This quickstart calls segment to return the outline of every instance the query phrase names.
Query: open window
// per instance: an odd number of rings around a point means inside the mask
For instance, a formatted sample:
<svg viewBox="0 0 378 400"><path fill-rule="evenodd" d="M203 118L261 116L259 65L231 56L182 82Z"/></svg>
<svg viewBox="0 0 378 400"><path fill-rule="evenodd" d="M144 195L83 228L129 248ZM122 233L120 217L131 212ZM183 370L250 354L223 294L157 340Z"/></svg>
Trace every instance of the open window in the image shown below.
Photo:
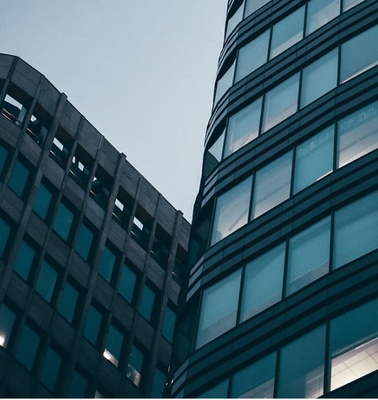
<svg viewBox="0 0 378 400"><path fill-rule="evenodd" d="M31 98L22 91L15 86L10 84L4 99L1 105L1 114L16 125L21 127L26 115L29 108L31 102Z"/></svg>
<svg viewBox="0 0 378 400"><path fill-rule="evenodd" d="M119 224L125 228L127 228L129 222L132 209L133 205L133 200L131 196L121 187L120 187L116 198L113 210L113 219Z"/></svg>
<svg viewBox="0 0 378 400"><path fill-rule="evenodd" d="M30 118L27 129L27 133L41 148L44 144L52 121L52 117L37 103Z"/></svg>
<svg viewBox="0 0 378 400"><path fill-rule="evenodd" d="M84 189L86 188L91 171L93 163L93 161L89 155L82 147L78 145L74 156L72 162L70 169L70 175L72 179L73 179Z"/></svg>
<svg viewBox="0 0 378 400"><path fill-rule="evenodd" d="M132 236L143 248L147 249L152 223L152 219L143 208L138 205L136 211L133 221L131 231Z"/></svg>
<svg viewBox="0 0 378 400"><path fill-rule="evenodd" d="M67 132L61 127L59 127L55 135L50 152L50 157L59 165L63 168L66 167L73 140Z"/></svg>
<svg viewBox="0 0 378 400"><path fill-rule="evenodd" d="M165 268L167 265L169 257L171 242L171 238L169 234L158 224L157 224L151 251L151 254L156 261L163 267Z"/></svg>
<svg viewBox="0 0 378 400"><path fill-rule="evenodd" d="M112 185L112 179L110 175L99 165L97 168L95 175L93 179L91 188L90 193L91 197L104 209L106 209L109 198Z"/></svg>

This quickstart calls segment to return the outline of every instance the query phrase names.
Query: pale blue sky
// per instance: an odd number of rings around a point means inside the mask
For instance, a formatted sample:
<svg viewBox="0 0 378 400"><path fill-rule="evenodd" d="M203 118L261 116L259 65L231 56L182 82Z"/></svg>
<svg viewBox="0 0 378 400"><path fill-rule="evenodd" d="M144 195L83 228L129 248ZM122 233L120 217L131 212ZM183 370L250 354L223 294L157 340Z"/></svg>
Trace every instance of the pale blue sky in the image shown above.
<svg viewBox="0 0 378 400"><path fill-rule="evenodd" d="M69 100L120 152L124 152L131 163L177 208L182 210L186 218L191 221L193 203L198 190L202 162L203 142L211 110L213 90L219 53L222 47L227 0L0 0L2 12L0 27L0 52L19 56L47 77L58 90L67 94Z"/></svg>

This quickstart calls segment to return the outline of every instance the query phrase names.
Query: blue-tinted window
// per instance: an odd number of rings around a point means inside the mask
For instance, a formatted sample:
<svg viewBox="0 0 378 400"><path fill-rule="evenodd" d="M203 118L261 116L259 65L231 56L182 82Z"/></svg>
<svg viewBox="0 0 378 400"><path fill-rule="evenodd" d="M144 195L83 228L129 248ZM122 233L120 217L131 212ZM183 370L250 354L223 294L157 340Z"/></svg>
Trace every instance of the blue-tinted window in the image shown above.
<svg viewBox="0 0 378 400"><path fill-rule="evenodd" d="M23 240L18 250L16 259L14 265L14 270L26 281L28 280L30 272L34 262L36 254L36 250L27 242Z"/></svg>
<svg viewBox="0 0 378 400"><path fill-rule="evenodd" d="M34 212L38 215L44 220L47 218L50 207L52 201L53 195L52 191L46 187L45 183L41 183L38 189L37 193L33 207Z"/></svg>
<svg viewBox="0 0 378 400"><path fill-rule="evenodd" d="M176 314L169 305L166 309L165 315L162 333L165 338L170 342L174 341L173 340L174 329L176 318Z"/></svg>
<svg viewBox="0 0 378 400"><path fill-rule="evenodd" d="M76 309L78 303L79 297L79 291L71 283L67 281L64 288L62 295L60 299L58 309L61 315L70 322L72 322L74 318Z"/></svg>
<svg viewBox="0 0 378 400"><path fill-rule="evenodd" d="M0 238L1 236L0 245L0 258L2 258L4 256L7 243L11 232L11 228L9 224L6 222L0 217Z"/></svg>
<svg viewBox="0 0 378 400"><path fill-rule="evenodd" d="M143 372L144 360L144 352L139 348L135 345L133 345L131 350L128 367L127 368L126 375L134 384L135 385L139 387L140 386Z"/></svg>
<svg viewBox="0 0 378 400"><path fill-rule="evenodd" d="M79 233L77 238L75 250L84 260L88 261L91 255L91 251L95 234L94 233L92 229L90 228L83 222L80 227Z"/></svg>
<svg viewBox="0 0 378 400"><path fill-rule="evenodd" d="M62 358L59 353L56 352L53 348L49 347L46 356L42 371L40 380L46 387L52 391L56 390L55 389L59 373L62 362Z"/></svg>
<svg viewBox="0 0 378 400"><path fill-rule="evenodd" d="M230 17L227 23L226 35L226 39L228 36L235 28L242 19L243 17L243 9L244 9L243 5L240 5L233 15Z"/></svg>
<svg viewBox="0 0 378 400"><path fill-rule="evenodd" d="M271 0L246 0L245 12L244 16L246 17L256 11Z"/></svg>
<svg viewBox="0 0 378 400"><path fill-rule="evenodd" d="M229 384L229 380L227 379L217 384L204 392L197 396L199 398L219 398L217 399L223 398L227 398L228 388Z"/></svg>
<svg viewBox="0 0 378 400"><path fill-rule="evenodd" d="M1 177L4 170L5 165L9 154L9 151L4 147L0 144L0 177Z"/></svg>
<svg viewBox="0 0 378 400"><path fill-rule="evenodd" d="M99 341L100 331L103 319L103 315L95 306L91 304L89 308L86 322L84 330L84 337L90 341L95 347Z"/></svg>
<svg viewBox="0 0 378 400"><path fill-rule="evenodd" d="M112 278L113 272L117 257L114 251L112 250L106 245L103 252L101 262L99 268L99 273L106 281L110 283Z"/></svg>
<svg viewBox="0 0 378 400"><path fill-rule="evenodd" d="M7 347L12 334L12 333L16 318L16 314L5 304L3 303L0 308L0 346L4 347L5 348Z"/></svg>
<svg viewBox="0 0 378 400"><path fill-rule="evenodd" d="M17 159L14 166L13 170L9 179L8 185L18 196L22 198L26 191L28 181L30 177L30 170L26 167L24 163Z"/></svg>
<svg viewBox="0 0 378 400"><path fill-rule="evenodd" d="M35 289L47 302L51 302L54 292L54 291L58 276L58 273L46 260L42 263Z"/></svg>
<svg viewBox="0 0 378 400"><path fill-rule="evenodd" d="M234 76L235 66L235 60L233 63L218 81L217 84L215 94L214 103L215 105L218 101L226 92L232 85Z"/></svg>
<svg viewBox="0 0 378 400"><path fill-rule="evenodd" d="M122 268L121 278L120 281L118 290L119 294L123 296L129 303L132 303L134 296L135 287L137 282L137 277L136 273L129 268L125 263Z"/></svg>
<svg viewBox="0 0 378 400"><path fill-rule="evenodd" d="M27 324L25 324L22 331L21 335L16 352L15 356L18 361L26 368L30 371L32 370L34 365L39 346L41 340L39 335Z"/></svg>
<svg viewBox="0 0 378 400"><path fill-rule="evenodd" d="M152 388L151 395L152 398L162 398L163 396L163 392L165 387L166 379L166 373L164 372L158 367L155 370Z"/></svg>
<svg viewBox="0 0 378 400"><path fill-rule="evenodd" d="M306 33L307 35L313 32L321 27L337 16L340 12L340 0L312 0L308 2L307 20L307 24Z"/></svg>
<svg viewBox="0 0 378 400"><path fill-rule="evenodd" d="M124 338L124 334L112 323L109 328L108 337L107 336L106 346L103 354L105 358L112 362L116 366L118 366L120 361L123 344Z"/></svg>
<svg viewBox="0 0 378 400"><path fill-rule="evenodd" d="M155 308L156 295L155 291L146 283L144 286L143 290L142 299L139 310L140 314L149 321L151 321L153 316L154 306Z"/></svg>
<svg viewBox="0 0 378 400"><path fill-rule="evenodd" d="M82 398L86 397L86 393L87 389L88 381L84 375L80 372L77 370L75 370L71 380L71 384L68 397L71 398Z"/></svg>
<svg viewBox="0 0 378 400"><path fill-rule="evenodd" d="M74 214L64 203L60 203L55 217L54 228L53 226L54 231L66 241L68 241L74 219Z"/></svg>

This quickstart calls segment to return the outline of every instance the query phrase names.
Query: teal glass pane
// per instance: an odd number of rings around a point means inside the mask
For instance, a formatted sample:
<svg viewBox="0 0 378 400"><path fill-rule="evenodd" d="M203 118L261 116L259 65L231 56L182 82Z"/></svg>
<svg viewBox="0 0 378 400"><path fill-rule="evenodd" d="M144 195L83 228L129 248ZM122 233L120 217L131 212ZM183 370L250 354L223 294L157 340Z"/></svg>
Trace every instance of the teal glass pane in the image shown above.
<svg viewBox="0 0 378 400"><path fill-rule="evenodd" d="M151 321L151 320L153 316L154 304L155 304L156 294L149 286L145 285L143 290L142 299L139 311L141 315L149 321Z"/></svg>
<svg viewBox="0 0 378 400"><path fill-rule="evenodd" d="M31 328L26 324L25 324L22 331L21 335L16 352L15 356L18 361L27 369L31 371L34 365L38 349L40 342L40 336Z"/></svg>
<svg viewBox="0 0 378 400"><path fill-rule="evenodd" d="M161 368L156 368L154 376L151 394L152 399L153 398L162 398L163 396L163 392L165 387L166 379L166 374L159 369Z"/></svg>
<svg viewBox="0 0 378 400"><path fill-rule="evenodd" d="M79 297L79 292L71 283L67 282L64 288L64 290L60 299L59 306L58 310L62 316L70 322L72 322L75 316L75 312Z"/></svg>
<svg viewBox="0 0 378 400"><path fill-rule="evenodd" d="M0 312L0 346L6 348L8 344L12 334L12 332L16 318L16 314L6 305L4 303L1 305Z"/></svg>
<svg viewBox="0 0 378 400"><path fill-rule="evenodd" d="M1 236L0 245L0 257L1 259L4 255L6 246L11 232L11 228L9 224L7 223L0 217L0 238Z"/></svg>
<svg viewBox="0 0 378 400"><path fill-rule="evenodd" d="M69 239L70 232L72 227L74 216L73 212L69 209L62 203L60 203L57 212L55 219L53 230L66 241Z"/></svg>
<svg viewBox="0 0 378 400"><path fill-rule="evenodd" d="M20 161L16 160L14 167L9 180L8 185L18 196L22 198L25 192L28 180L30 176L30 172L28 168Z"/></svg>
<svg viewBox="0 0 378 400"><path fill-rule="evenodd" d="M48 302L50 302L52 298L54 291L58 275L58 272L47 262L45 260L42 264L39 274L35 290Z"/></svg>
<svg viewBox="0 0 378 400"><path fill-rule="evenodd" d="M218 399L222 398L226 398L229 396L227 396L229 381L228 379L225 380L217 384L211 388L197 396L199 398L218 398Z"/></svg>
<svg viewBox="0 0 378 400"><path fill-rule="evenodd" d="M33 207L34 212L38 215L44 220L46 220L51 203L53 195L51 191L42 183L41 183L39 187Z"/></svg>
<svg viewBox="0 0 378 400"><path fill-rule="evenodd" d="M89 259L92 246L92 244L94 237L94 232L83 223L82 222L77 240L75 249L76 251L84 260L88 261Z"/></svg>
<svg viewBox="0 0 378 400"><path fill-rule="evenodd" d="M69 391L69 398L82 398L86 397L86 393L88 382L87 380L79 371L75 370L73 376L72 375L71 385Z"/></svg>
<svg viewBox="0 0 378 400"><path fill-rule="evenodd" d="M4 170L5 165L9 152L9 151L0 144L0 177L1 177Z"/></svg>
<svg viewBox="0 0 378 400"><path fill-rule="evenodd" d="M163 327L162 333L165 338L170 342L172 343L173 339L174 330L176 318L176 313L168 306L166 309Z"/></svg>
<svg viewBox="0 0 378 400"><path fill-rule="evenodd" d="M90 341L94 346L96 346L98 341L103 317L102 313L95 307L91 305L88 312L86 324L84 330L84 337Z"/></svg>
<svg viewBox="0 0 378 400"><path fill-rule="evenodd" d="M44 365L42 371L40 380L46 387L52 391L54 391L56 385L59 372L62 362L62 357L53 349L49 346L46 356Z"/></svg>
<svg viewBox="0 0 378 400"><path fill-rule="evenodd" d="M131 380L133 384L139 387L140 386L142 377L144 360L144 354L139 348L134 345L133 344L130 355L129 362L126 373L127 378Z"/></svg>
<svg viewBox="0 0 378 400"><path fill-rule="evenodd" d="M115 326L111 323L109 330L104 356L115 365L118 366L121 355L123 344L124 336L122 332Z"/></svg>
<svg viewBox="0 0 378 400"><path fill-rule="evenodd" d="M116 260L116 255L109 247L105 246L99 268L99 273L106 281L110 283L112 278L114 268Z"/></svg>
<svg viewBox="0 0 378 400"><path fill-rule="evenodd" d="M340 0L311 0L308 5L307 16L307 22L306 35L310 34L333 19L339 15L340 11Z"/></svg>
<svg viewBox="0 0 378 400"><path fill-rule="evenodd" d="M125 298L131 304L134 296L135 287L137 282L137 276L127 265L123 265L122 270L122 272L120 282L118 290L119 294Z"/></svg>
<svg viewBox="0 0 378 400"><path fill-rule="evenodd" d="M36 252L27 242L23 240L20 245L14 265L14 270L26 281L28 280L32 266L35 260Z"/></svg>

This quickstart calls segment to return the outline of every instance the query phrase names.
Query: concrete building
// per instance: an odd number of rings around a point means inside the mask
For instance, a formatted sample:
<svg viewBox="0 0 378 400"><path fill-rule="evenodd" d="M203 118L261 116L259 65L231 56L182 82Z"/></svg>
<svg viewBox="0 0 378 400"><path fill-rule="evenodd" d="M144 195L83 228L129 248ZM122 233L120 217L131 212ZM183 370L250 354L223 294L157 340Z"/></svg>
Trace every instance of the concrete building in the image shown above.
<svg viewBox="0 0 378 400"><path fill-rule="evenodd" d="M65 94L58 92L46 78L19 58L2 54L0 58L0 385L0 397L161 397L170 361L177 302L186 259L190 225L177 210L130 165L124 154L120 153L68 102Z"/></svg>
<svg viewBox="0 0 378 400"><path fill-rule="evenodd" d="M220 55L213 107L206 134L202 178L195 206L189 250L190 277L180 299L173 355L174 359L167 393L174 397L378 397L378 64L378 2L374 0L229 0L224 45Z"/></svg>

